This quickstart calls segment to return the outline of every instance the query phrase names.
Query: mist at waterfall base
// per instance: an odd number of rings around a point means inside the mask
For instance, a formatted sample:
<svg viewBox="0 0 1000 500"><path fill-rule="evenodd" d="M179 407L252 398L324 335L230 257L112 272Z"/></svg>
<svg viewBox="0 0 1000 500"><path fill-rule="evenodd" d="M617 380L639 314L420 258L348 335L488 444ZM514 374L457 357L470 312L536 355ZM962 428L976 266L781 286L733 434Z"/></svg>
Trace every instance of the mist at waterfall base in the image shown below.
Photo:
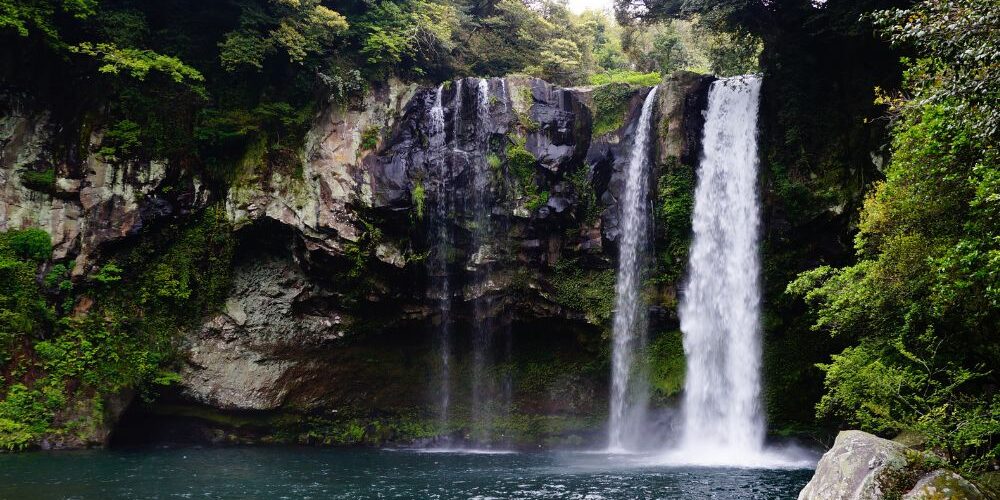
<svg viewBox="0 0 1000 500"><path fill-rule="evenodd" d="M703 135L703 155L698 167L687 278L681 292L679 311L687 368L680 412L661 411L656 419L648 409L649 388L640 362L647 335L641 293L643 266L648 265L649 200L650 155L648 139L653 119L651 111L657 88L653 88L646 98L635 137L622 198L621 233L613 331L612 382L607 453L636 455L628 461L643 465L767 468L806 468L814 466L818 458L815 452L793 445L765 447L765 423L760 401L761 340L760 319L759 203L757 197L757 113L761 80L756 75L719 79L710 86Z"/></svg>

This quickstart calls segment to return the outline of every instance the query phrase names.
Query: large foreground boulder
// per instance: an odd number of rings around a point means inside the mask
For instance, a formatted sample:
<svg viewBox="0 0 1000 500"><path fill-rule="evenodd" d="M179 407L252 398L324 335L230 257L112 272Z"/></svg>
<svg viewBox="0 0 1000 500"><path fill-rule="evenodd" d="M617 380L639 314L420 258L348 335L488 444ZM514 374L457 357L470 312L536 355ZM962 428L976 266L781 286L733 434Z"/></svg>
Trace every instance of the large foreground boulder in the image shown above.
<svg viewBox="0 0 1000 500"><path fill-rule="evenodd" d="M834 445L821 459L813 477L799 495L799 500L871 500L887 498L925 499L981 499L986 498L977 487L957 474L934 466L941 461L929 453L917 451L900 443L880 438L862 431L843 431L837 437Z"/></svg>

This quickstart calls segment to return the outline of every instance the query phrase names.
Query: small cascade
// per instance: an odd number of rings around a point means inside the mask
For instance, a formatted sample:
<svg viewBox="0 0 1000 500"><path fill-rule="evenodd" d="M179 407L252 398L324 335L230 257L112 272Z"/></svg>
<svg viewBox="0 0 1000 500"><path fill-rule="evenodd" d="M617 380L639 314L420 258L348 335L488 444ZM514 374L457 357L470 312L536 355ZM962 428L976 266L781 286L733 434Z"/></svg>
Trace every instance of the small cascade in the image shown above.
<svg viewBox="0 0 1000 500"><path fill-rule="evenodd" d="M620 219L618 267L615 290L615 312L613 325L612 380L609 431L609 450L617 452L634 448L639 437L648 400L648 384L636 360L646 343L647 331L646 309L641 296L642 276L648 256L648 234L650 226L649 186L650 166L649 141L653 117L653 107L658 87L654 87L645 98L633 142L631 157L625 173L625 183L620 204Z"/></svg>
<svg viewBox="0 0 1000 500"><path fill-rule="evenodd" d="M761 79L755 75L717 80L710 88L703 140L704 154L699 165L693 216L693 238L689 259L689 274L679 308L687 365L683 405L683 432L679 449L693 461L747 465L754 462L763 451L765 426L759 402L761 353L760 325L759 252L758 248L759 206L757 191L757 114Z"/></svg>
<svg viewBox="0 0 1000 500"><path fill-rule="evenodd" d="M510 331L502 310L502 299L490 294L499 248L498 240L506 234L506 228L491 216L495 208L493 192L497 179L487 160L490 149L490 139L494 132L494 120L491 113L490 79L479 79L477 85L475 155L470 158L473 177L471 185L473 191L467 195L471 201L468 212L472 225L472 253L467 266L471 273L470 282L476 296L473 300L473 350L472 417L475 439L489 447L502 443L502 436L496 436L496 419L509 413L510 401L510 377L498 377L495 369L498 362L509 361Z"/></svg>
<svg viewBox="0 0 1000 500"><path fill-rule="evenodd" d="M439 315L436 339L438 345L440 366L438 400L438 416L440 428L447 428L450 415L451 391L451 281L448 266L449 243L452 239L448 220L451 209L450 197L440 195L432 200L433 206L428 218L428 236L435 244L428 259L429 283L429 295L437 304ZM433 104L429 111L429 141L431 149L442 149L446 143L444 109L442 101L443 85L437 88ZM427 170L436 173L437 189L439 193L448 193L450 172L446 161L442 164L433 166Z"/></svg>
<svg viewBox="0 0 1000 500"><path fill-rule="evenodd" d="M489 279L488 258L491 240L489 209L489 189L491 180L485 158L486 142L489 136L489 87L487 79L479 79L476 87L477 93L476 112L477 120L475 134L476 152L484 152L471 160L472 175L471 192L467 194L471 202L468 212L472 227L472 250L467 267L472 274L471 283L473 288L485 287ZM492 388L486 372L492 363L491 356L491 321L487 297L476 297L474 301L472 369L472 422L479 440L488 442L492 433L493 421L491 403Z"/></svg>
<svg viewBox="0 0 1000 500"><path fill-rule="evenodd" d="M501 78L501 95L495 107L491 96L491 81L487 79L458 79L451 87L455 93L446 110L442 100L443 86L438 88L428 114L429 148L434 151L427 158L436 158L427 167L428 177L436 182L433 208L428 219L428 236L433 245L428 263L431 296L435 297L439 308L438 343L441 363L439 405L442 428L449 428L450 419L455 418L451 406L468 407L474 441L489 446L498 441L494 431L496 418L510 412L510 377L495 377L496 362L509 360L510 338L508 322L503 318L502 301L489 293L499 246L496 239L505 232L491 216L495 208L494 192L497 174L489 165L490 140L495 131L493 112L506 113L506 86ZM455 401L452 388L453 369L462 369L464 365L453 363L461 355L455 350L463 344L454 338L464 331L465 322L452 314L452 294L464 289L471 308L468 401ZM454 258L459 245L468 243L464 266L456 265ZM449 125L445 117L450 117L450 138L445 132ZM475 98L463 100L466 91Z"/></svg>

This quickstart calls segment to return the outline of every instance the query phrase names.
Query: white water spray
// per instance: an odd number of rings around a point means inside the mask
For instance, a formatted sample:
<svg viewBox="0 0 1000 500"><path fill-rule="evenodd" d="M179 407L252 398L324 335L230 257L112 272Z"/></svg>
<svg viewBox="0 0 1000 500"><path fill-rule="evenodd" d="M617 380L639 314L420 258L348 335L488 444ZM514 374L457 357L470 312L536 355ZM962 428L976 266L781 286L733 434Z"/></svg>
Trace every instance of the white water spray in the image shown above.
<svg viewBox="0 0 1000 500"><path fill-rule="evenodd" d="M699 166L692 223L693 239L689 256L689 275L679 308L687 365L683 406L683 432L680 446L692 461L745 465L763 452L765 426L760 407L760 263L758 246L759 208L756 186L758 165L757 146L757 114L761 80L756 75L717 80L709 91L703 142L704 153Z"/></svg>
<svg viewBox="0 0 1000 500"><path fill-rule="evenodd" d="M609 450L619 452L634 448L643 423L648 397L648 386L642 373L637 373L635 361L646 340L646 311L640 296L642 273L646 257L647 236L649 228L649 140L653 111L657 87L653 87L645 98L637 126L630 159L625 175L625 184L620 206L618 267L615 287L616 297L613 329L612 379L609 433Z"/></svg>

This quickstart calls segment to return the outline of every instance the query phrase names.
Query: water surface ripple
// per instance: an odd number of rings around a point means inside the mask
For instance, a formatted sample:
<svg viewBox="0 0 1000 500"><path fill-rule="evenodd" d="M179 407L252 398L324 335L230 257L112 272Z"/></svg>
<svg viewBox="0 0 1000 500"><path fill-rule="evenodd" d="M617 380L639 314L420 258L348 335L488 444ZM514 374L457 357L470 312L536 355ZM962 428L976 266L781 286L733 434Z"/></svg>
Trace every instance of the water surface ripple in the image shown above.
<svg viewBox="0 0 1000 500"><path fill-rule="evenodd" d="M812 474L810 470L782 470L651 466L613 455L570 453L476 454L468 453L420 453L409 451L320 449L314 448L211 448L203 449L168 449L133 451L94 451L0 455L0 499L122 499L215 498L362 499L374 498L407 499L793 499Z"/></svg>

